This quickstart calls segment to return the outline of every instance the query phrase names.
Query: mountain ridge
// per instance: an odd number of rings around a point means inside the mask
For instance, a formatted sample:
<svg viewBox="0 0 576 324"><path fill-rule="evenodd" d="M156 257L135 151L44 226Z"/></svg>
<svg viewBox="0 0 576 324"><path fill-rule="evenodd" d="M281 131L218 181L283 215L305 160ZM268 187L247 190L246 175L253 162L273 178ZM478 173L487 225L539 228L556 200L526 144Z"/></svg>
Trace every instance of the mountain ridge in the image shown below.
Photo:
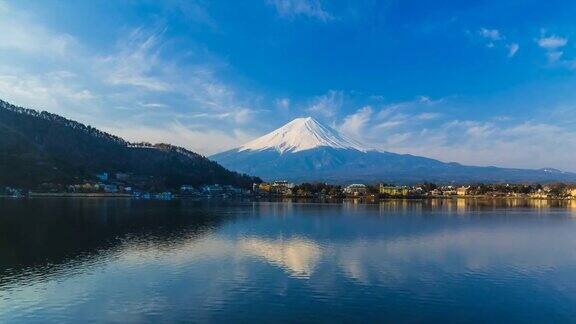
<svg viewBox="0 0 576 324"><path fill-rule="evenodd" d="M576 181L576 174L549 168L543 168L538 170L515 168L501 168L493 166L468 166L455 162L444 162L426 157L375 150L361 144L349 145L347 143L317 142L305 138L311 135L305 131L301 134L292 133L302 129L289 127L291 133L288 139L275 135L283 133L286 127L296 122L311 121L332 138L347 138L337 131L320 123L312 118L299 118L275 130L240 147L210 156L214 160L228 168L241 172L254 173L267 180L285 179L298 182L313 181L346 183L355 181L374 182L382 181L408 184L426 181L445 183L498 182L539 182ZM293 138L298 138L299 142L316 144L297 146L295 150Z"/></svg>
<svg viewBox="0 0 576 324"><path fill-rule="evenodd" d="M146 178L156 189L177 189L181 184L199 185L217 183L235 185L248 188L260 179L227 170L217 163L184 148L167 144L131 143L119 137L52 113L19 107L0 99L0 185L9 186L20 186L33 188L43 183L71 184L93 179L95 174L102 171L115 172L126 172Z"/></svg>

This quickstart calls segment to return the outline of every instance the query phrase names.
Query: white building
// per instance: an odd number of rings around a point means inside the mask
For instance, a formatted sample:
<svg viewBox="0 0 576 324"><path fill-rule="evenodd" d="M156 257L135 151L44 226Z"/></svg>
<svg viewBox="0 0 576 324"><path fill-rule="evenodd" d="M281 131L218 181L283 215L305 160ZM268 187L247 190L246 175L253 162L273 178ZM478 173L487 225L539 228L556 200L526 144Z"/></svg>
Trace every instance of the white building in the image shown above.
<svg viewBox="0 0 576 324"><path fill-rule="evenodd" d="M348 195L352 195L357 196L362 195L367 193L367 186L363 184L351 184L343 189L343 192Z"/></svg>

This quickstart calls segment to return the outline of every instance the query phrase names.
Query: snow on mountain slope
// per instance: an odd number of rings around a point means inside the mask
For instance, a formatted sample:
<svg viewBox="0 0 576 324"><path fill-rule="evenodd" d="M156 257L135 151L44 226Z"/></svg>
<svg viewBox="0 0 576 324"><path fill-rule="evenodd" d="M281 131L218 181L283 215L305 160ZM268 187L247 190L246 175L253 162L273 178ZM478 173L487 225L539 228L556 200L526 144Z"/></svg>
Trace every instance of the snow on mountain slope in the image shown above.
<svg viewBox="0 0 576 324"><path fill-rule="evenodd" d="M362 152L366 152L372 150L351 139L331 128L323 125L310 116L306 118L297 118L287 124L276 130L252 141L238 148L238 152L245 151L262 151L272 149L282 154L288 152L293 153L313 149L319 147L330 147L340 149L352 149Z"/></svg>

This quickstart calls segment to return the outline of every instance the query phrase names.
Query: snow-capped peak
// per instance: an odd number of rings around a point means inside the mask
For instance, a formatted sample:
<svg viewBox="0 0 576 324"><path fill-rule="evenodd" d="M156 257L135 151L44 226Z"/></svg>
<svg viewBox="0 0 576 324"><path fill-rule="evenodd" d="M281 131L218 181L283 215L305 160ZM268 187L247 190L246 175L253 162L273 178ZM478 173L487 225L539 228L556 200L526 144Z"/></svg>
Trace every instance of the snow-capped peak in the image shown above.
<svg viewBox="0 0 576 324"><path fill-rule="evenodd" d="M333 129L320 123L310 116L306 118L298 118L279 128L272 132L254 140L240 147L237 151L247 151L245 150L260 151L273 149L281 153L303 151L319 147L329 147L341 149L352 149L365 152L370 149Z"/></svg>

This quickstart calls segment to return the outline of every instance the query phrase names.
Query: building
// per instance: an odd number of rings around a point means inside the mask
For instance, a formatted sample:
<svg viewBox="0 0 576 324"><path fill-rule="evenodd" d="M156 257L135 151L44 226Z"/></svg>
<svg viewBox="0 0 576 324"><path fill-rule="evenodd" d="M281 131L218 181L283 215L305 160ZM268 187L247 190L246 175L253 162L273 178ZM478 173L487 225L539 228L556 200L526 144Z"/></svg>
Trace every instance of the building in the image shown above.
<svg viewBox="0 0 576 324"><path fill-rule="evenodd" d="M530 198L543 199L545 199L550 198L550 194L549 190L545 190L548 188L543 188L545 189L539 189L536 191L530 194Z"/></svg>
<svg viewBox="0 0 576 324"><path fill-rule="evenodd" d="M296 186L292 183L288 183L290 182L283 180L281 181L275 181L270 184L270 193L285 195L292 195L292 189Z"/></svg>
<svg viewBox="0 0 576 324"><path fill-rule="evenodd" d="M24 194L24 190L16 188L9 187L5 187L4 190L5 193L10 196L16 198L22 197Z"/></svg>
<svg viewBox="0 0 576 324"><path fill-rule="evenodd" d="M255 190L255 192L262 193L269 193L271 188L271 185L268 183L261 183L257 185L257 190Z"/></svg>
<svg viewBox="0 0 576 324"><path fill-rule="evenodd" d="M568 188L566 191L567 196L574 198L576 198L576 188Z"/></svg>
<svg viewBox="0 0 576 324"><path fill-rule="evenodd" d="M155 199L160 200L170 200L174 197L173 196L171 192L160 192L162 193L157 193L154 197Z"/></svg>
<svg viewBox="0 0 576 324"><path fill-rule="evenodd" d="M452 196L457 195L457 189L452 186L443 186L439 188L440 194L442 196Z"/></svg>
<svg viewBox="0 0 576 324"><path fill-rule="evenodd" d="M204 193L211 196L223 195L225 192L223 187L218 184L213 184L215 185L209 185L202 187L202 189L203 193Z"/></svg>
<svg viewBox="0 0 576 324"><path fill-rule="evenodd" d="M285 180L280 180L282 181L274 181L271 185L271 186L276 187L285 187L290 189L294 188L295 185L293 183L289 183L289 182Z"/></svg>
<svg viewBox="0 0 576 324"><path fill-rule="evenodd" d="M459 196L466 196L470 194L470 186L461 186L456 190L456 194Z"/></svg>
<svg viewBox="0 0 576 324"><path fill-rule="evenodd" d="M380 184L379 189L379 193L384 195L393 196L408 196L409 192L409 188L407 187L385 186L384 184Z"/></svg>
<svg viewBox="0 0 576 324"><path fill-rule="evenodd" d="M270 194L283 195L292 195L292 190L295 186L294 184L284 180L279 181L275 181L271 183L262 183L253 185L253 189L254 193Z"/></svg>
<svg viewBox="0 0 576 324"><path fill-rule="evenodd" d="M351 184L343 189L343 193L347 195L351 195L356 196L365 195L368 191L367 186L363 184Z"/></svg>
<svg viewBox="0 0 576 324"><path fill-rule="evenodd" d="M192 195L199 194L198 190L191 185L182 185L180 189L180 193L186 195Z"/></svg>

